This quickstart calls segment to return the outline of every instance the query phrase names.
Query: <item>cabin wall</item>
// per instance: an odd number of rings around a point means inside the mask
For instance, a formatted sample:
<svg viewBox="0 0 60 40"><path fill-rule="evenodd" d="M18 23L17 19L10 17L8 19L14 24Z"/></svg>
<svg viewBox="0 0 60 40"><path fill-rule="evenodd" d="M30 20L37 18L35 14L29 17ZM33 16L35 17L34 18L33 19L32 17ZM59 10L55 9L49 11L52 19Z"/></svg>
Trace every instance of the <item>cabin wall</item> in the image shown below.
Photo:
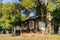
<svg viewBox="0 0 60 40"><path fill-rule="evenodd" d="M36 19L34 21L34 28L37 32L39 29L39 21L40 20Z"/></svg>
<svg viewBox="0 0 60 40"><path fill-rule="evenodd" d="M29 22L28 20L26 25L27 27L27 32L29 32L30 31L29 26Z"/></svg>

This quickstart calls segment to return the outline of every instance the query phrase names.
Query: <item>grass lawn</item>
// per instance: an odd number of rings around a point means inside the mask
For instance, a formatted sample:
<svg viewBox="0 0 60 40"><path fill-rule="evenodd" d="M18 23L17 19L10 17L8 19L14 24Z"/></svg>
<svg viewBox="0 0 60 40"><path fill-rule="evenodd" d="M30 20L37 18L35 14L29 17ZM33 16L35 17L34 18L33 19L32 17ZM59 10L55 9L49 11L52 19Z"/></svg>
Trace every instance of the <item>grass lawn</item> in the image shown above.
<svg viewBox="0 0 60 40"><path fill-rule="evenodd" d="M4 34L0 34L0 40L60 40L60 35L47 35L39 34L26 36L16 36L14 37L9 34L3 35Z"/></svg>

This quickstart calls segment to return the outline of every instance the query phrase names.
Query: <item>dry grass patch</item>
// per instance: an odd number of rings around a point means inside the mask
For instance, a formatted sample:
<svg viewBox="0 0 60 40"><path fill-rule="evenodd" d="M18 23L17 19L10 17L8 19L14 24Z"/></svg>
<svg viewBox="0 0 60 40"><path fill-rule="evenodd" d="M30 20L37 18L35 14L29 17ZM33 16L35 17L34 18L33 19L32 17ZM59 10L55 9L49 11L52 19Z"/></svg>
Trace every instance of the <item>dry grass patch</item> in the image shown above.
<svg viewBox="0 0 60 40"><path fill-rule="evenodd" d="M9 34L5 35L0 35L0 40L60 40L60 35L49 35L37 34L33 34L35 35L31 34L33 35L23 36L16 36L14 37Z"/></svg>

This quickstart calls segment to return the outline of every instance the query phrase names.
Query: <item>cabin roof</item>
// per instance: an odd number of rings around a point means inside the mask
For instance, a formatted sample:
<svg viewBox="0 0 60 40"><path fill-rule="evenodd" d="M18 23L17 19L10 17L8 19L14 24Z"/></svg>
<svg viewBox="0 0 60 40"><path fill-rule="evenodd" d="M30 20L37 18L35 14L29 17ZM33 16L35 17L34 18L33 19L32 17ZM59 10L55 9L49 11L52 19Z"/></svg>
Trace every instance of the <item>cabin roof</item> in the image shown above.
<svg viewBox="0 0 60 40"><path fill-rule="evenodd" d="M36 15L38 16L33 16L26 19L25 21L29 20L33 20L40 17L40 15Z"/></svg>
<svg viewBox="0 0 60 40"><path fill-rule="evenodd" d="M24 23L25 21L29 21L34 20L41 17L39 16L41 15L36 15L38 16L34 16L26 18L27 19L21 22Z"/></svg>

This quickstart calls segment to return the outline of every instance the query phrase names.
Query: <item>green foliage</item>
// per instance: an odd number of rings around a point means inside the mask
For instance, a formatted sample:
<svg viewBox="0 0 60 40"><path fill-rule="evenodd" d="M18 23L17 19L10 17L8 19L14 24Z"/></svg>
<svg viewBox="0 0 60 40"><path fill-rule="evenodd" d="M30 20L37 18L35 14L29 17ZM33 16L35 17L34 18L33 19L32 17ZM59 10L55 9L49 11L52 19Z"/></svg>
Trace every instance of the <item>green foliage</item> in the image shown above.
<svg viewBox="0 0 60 40"><path fill-rule="evenodd" d="M2 13L5 14L9 15L13 13L14 15L15 9L15 5L12 3L5 3L7 4L3 4L2 9Z"/></svg>
<svg viewBox="0 0 60 40"><path fill-rule="evenodd" d="M57 9L60 10L60 0L57 0Z"/></svg>
<svg viewBox="0 0 60 40"><path fill-rule="evenodd" d="M48 3L48 6L47 4L48 11L53 12L55 10L56 6L52 3Z"/></svg>
<svg viewBox="0 0 60 40"><path fill-rule="evenodd" d="M5 29L9 29L11 26L12 25L8 23L10 23L10 20L6 19L2 25L2 28Z"/></svg>
<svg viewBox="0 0 60 40"><path fill-rule="evenodd" d="M2 0L0 0L0 19L2 15L1 9L2 7Z"/></svg>
<svg viewBox="0 0 60 40"><path fill-rule="evenodd" d="M1 25L3 29L9 29L9 28L20 24L21 20L21 17L19 4L13 3L5 3L4 5L3 3L1 10L2 8L2 17L0 19L0 27Z"/></svg>
<svg viewBox="0 0 60 40"><path fill-rule="evenodd" d="M21 6L28 10L30 10L37 5L35 4L34 0L22 0L20 4L23 5Z"/></svg>
<svg viewBox="0 0 60 40"><path fill-rule="evenodd" d="M25 16L21 16L21 22L27 19L26 18Z"/></svg>
<svg viewBox="0 0 60 40"><path fill-rule="evenodd" d="M52 19L56 22L54 22L57 26L59 24L60 26L60 0L56 0L57 2L56 8L54 12L53 13L53 18L55 19Z"/></svg>

